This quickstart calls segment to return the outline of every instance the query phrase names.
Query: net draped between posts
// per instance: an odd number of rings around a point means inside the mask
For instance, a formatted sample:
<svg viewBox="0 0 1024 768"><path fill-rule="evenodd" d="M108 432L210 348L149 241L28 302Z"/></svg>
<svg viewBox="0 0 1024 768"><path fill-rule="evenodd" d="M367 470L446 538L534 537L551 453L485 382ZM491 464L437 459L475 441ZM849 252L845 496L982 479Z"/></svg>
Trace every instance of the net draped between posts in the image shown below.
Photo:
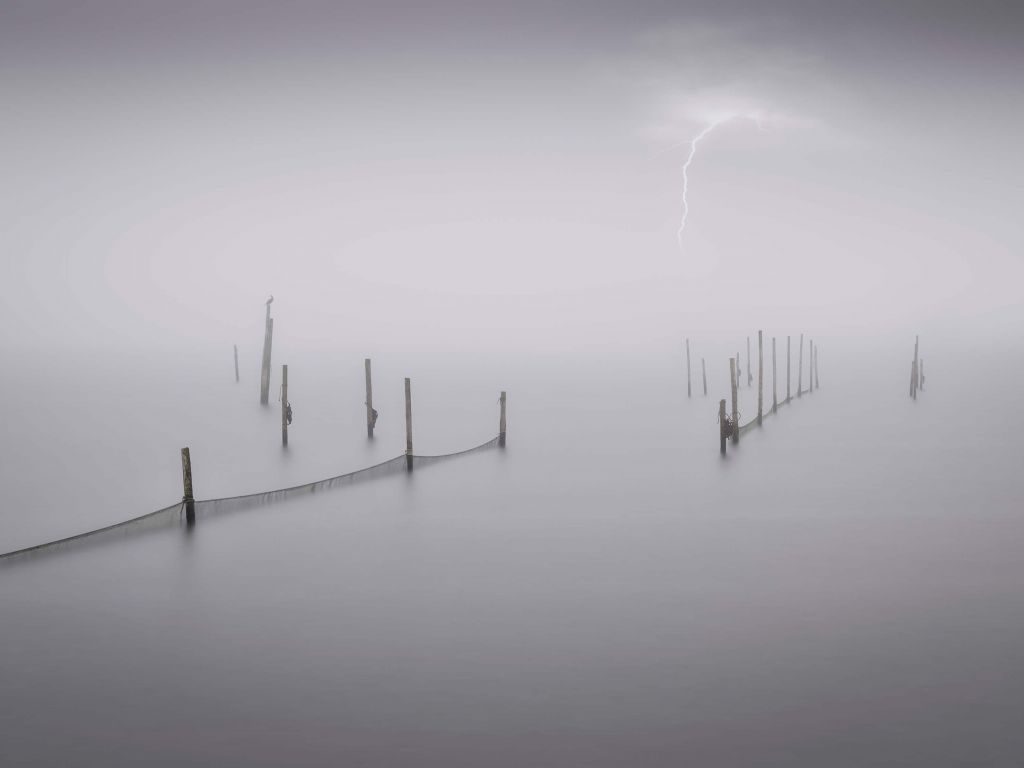
<svg viewBox="0 0 1024 768"><path fill-rule="evenodd" d="M196 518L209 517L217 514L264 506L369 480L408 471L408 457L403 454L386 461L348 473L291 487L229 497L194 501ZM31 557L128 537L158 529L185 525L184 501L179 501L172 505L126 521L54 541L0 554L0 565ZM441 455L412 455L413 468L425 467L454 458L497 447L500 441L498 436L469 449Z"/></svg>

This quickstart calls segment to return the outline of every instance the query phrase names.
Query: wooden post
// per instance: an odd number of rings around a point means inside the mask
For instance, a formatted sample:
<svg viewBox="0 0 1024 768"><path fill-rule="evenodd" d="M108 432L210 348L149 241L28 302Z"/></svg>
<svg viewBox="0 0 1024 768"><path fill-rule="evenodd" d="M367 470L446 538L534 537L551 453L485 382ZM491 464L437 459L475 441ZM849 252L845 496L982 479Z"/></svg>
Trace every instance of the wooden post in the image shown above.
<svg viewBox="0 0 1024 768"><path fill-rule="evenodd" d="M758 360L759 364L758 371L758 425L761 426L763 422L763 333L760 329L758 332Z"/></svg>
<svg viewBox="0 0 1024 768"><path fill-rule="evenodd" d="M499 430L499 446L505 447L506 443L506 403L507 399L505 390L500 393L500 407Z"/></svg>
<svg viewBox="0 0 1024 768"><path fill-rule="evenodd" d="M751 364L751 353L750 338L748 335L746 339L747 343L747 370L748 388L750 387L753 379L752 375Z"/></svg>
<svg viewBox="0 0 1024 768"><path fill-rule="evenodd" d="M703 389L703 393L705 397L707 394L707 386L706 369L705 360L702 356L702 371Z"/></svg>
<svg viewBox="0 0 1024 768"><path fill-rule="evenodd" d="M738 403L738 379L737 375L738 363L738 355L736 359L730 359L730 374L732 407L732 419L733 423L732 436L732 440L734 444L738 444L739 440Z"/></svg>
<svg viewBox="0 0 1024 768"><path fill-rule="evenodd" d="M374 436L374 428L375 424L372 394L371 365L371 359L367 358L364 360L365 374L365 387L366 397L365 402L366 408L367 430L368 438L372 439Z"/></svg>
<svg viewBox="0 0 1024 768"><path fill-rule="evenodd" d="M236 383L238 383L240 379L239 375L238 352L237 345L234 345L234 363L236 378Z"/></svg>
<svg viewBox="0 0 1024 768"><path fill-rule="evenodd" d="M412 428L411 382L409 378L405 378L404 382L405 392L405 409L406 431L406 456L407 470L412 472L413 466L413 451Z"/></svg>
<svg viewBox="0 0 1024 768"><path fill-rule="evenodd" d="M686 349L687 371L687 394L688 398L691 397L691 376L690 353L690 347L689 340L687 337L686 342Z"/></svg>
<svg viewBox="0 0 1024 768"><path fill-rule="evenodd" d="M910 369L910 376L909 395L912 399L915 397L914 387L915 377L915 363L912 359Z"/></svg>
<svg viewBox="0 0 1024 768"><path fill-rule="evenodd" d="M787 365L786 388L786 402L788 403L791 398L791 388L790 384L791 374L791 337L787 334Z"/></svg>
<svg viewBox="0 0 1024 768"><path fill-rule="evenodd" d="M772 336L772 355L773 377L773 393L772 414L777 413L777 372L776 337Z"/></svg>
<svg viewBox="0 0 1024 768"><path fill-rule="evenodd" d="M187 446L181 449L181 458L184 490L183 501L185 508L187 525L191 526L195 524L195 508L190 456L190 450Z"/></svg>
<svg viewBox="0 0 1024 768"><path fill-rule="evenodd" d="M797 396L802 397L802 370L803 348L803 334L800 334L800 345L798 359L799 357L798 372L798 391Z"/></svg>
<svg viewBox="0 0 1024 768"><path fill-rule="evenodd" d="M720 451L722 455L726 455L726 449L727 437L725 428L726 414L726 399L720 400L719 413L720 435Z"/></svg>
<svg viewBox="0 0 1024 768"><path fill-rule="evenodd" d="M282 445L287 447L288 443L288 412L289 408L288 393L288 365L282 365L281 405L281 418L282 440Z"/></svg>
<svg viewBox="0 0 1024 768"><path fill-rule="evenodd" d="M269 402L269 397L271 373L271 357L274 319L269 316L269 306L268 304L265 332L261 376L261 386L260 403L266 406Z"/></svg>

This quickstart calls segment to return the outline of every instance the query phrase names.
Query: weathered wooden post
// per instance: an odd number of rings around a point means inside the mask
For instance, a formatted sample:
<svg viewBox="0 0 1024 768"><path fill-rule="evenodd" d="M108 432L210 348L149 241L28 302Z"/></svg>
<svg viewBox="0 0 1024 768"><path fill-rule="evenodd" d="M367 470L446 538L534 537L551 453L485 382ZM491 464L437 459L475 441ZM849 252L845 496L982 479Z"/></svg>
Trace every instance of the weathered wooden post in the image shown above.
<svg viewBox="0 0 1024 768"><path fill-rule="evenodd" d="M288 396L288 365L282 365L281 404L281 418L282 440L282 445L287 447L288 443L288 416L290 411Z"/></svg>
<svg viewBox="0 0 1024 768"><path fill-rule="evenodd" d="M404 382L405 390L405 409L406 431L406 456L407 470L412 472L413 466L413 451L412 426L411 382L409 378L405 378Z"/></svg>
<svg viewBox="0 0 1024 768"><path fill-rule="evenodd" d="M270 306L273 300L273 296L266 302L265 336L263 348L261 374L261 386L260 401L261 405L267 405L269 402L269 397L271 373L271 357L273 330L273 320L270 315Z"/></svg>
<svg viewBox="0 0 1024 768"><path fill-rule="evenodd" d="M720 400L719 413L720 437L720 451L722 455L726 454L727 435L726 426L726 399Z"/></svg>
<svg viewBox="0 0 1024 768"><path fill-rule="evenodd" d="M791 396L791 388L790 384L791 376L791 337L787 334L787 365L786 388L786 402L789 403Z"/></svg>
<svg viewBox="0 0 1024 768"><path fill-rule="evenodd" d="M702 371L703 389L703 393L705 397L707 394L707 386L706 369L705 360L702 356Z"/></svg>
<svg viewBox="0 0 1024 768"><path fill-rule="evenodd" d="M751 353L750 336L746 336L747 348L747 370L748 388L750 387L753 379L752 375L751 362Z"/></svg>
<svg viewBox="0 0 1024 768"><path fill-rule="evenodd" d="M686 342L686 349L687 371L687 395L689 399L691 396L691 375L690 352L690 347L689 340L687 337Z"/></svg>
<svg viewBox="0 0 1024 768"><path fill-rule="evenodd" d="M758 360L759 364L758 369L758 412L757 417L759 427L763 422L763 333L760 329L758 332Z"/></svg>
<svg viewBox="0 0 1024 768"><path fill-rule="evenodd" d="M505 447L506 443L506 402L507 400L505 391L502 391L500 395L499 442L499 447Z"/></svg>
<svg viewBox="0 0 1024 768"><path fill-rule="evenodd" d="M731 436L734 444L738 444L739 440L739 427L738 396L738 379L737 375L738 363L738 354L736 359L730 359L730 373L732 408L732 432Z"/></svg>
<svg viewBox="0 0 1024 768"><path fill-rule="evenodd" d="M772 336L772 355L773 377L773 393L772 414L777 413L777 388L776 337Z"/></svg>
<svg viewBox="0 0 1024 768"><path fill-rule="evenodd" d="M802 397L802 368L804 335L800 333L800 344L798 357L799 361L798 366L798 397Z"/></svg>
<svg viewBox="0 0 1024 768"><path fill-rule="evenodd" d="M365 375L365 387L366 397L365 402L366 408L367 430L368 438L372 439L374 435L375 420L375 412L373 408L372 393L371 364L371 359L367 357L364 361Z"/></svg>
<svg viewBox="0 0 1024 768"><path fill-rule="evenodd" d="M183 498L185 509L187 526L191 526L195 524L195 506L190 456L190 450L187 446L181 449L181 459L184 491Z"/></svg>
<svg viewBox="0 0 1024 768"><path fill-rule="evenodd" d="M238 352L237 345L234 345L234 364L236 379L236 383L240 382L239 373Z"/></svg>

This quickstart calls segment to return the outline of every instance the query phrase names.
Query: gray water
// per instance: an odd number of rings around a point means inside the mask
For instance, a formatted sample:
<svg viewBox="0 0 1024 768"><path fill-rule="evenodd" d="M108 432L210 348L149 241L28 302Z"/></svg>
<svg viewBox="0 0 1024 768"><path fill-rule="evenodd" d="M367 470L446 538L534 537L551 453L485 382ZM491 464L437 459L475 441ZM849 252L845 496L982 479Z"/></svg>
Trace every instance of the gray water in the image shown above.
<svg viewBox="0 0 1024 768"><path fill-rule="evenodd" d="M178 448L190 445L199 499L269 489L357 469L403 452L402 376L413 377L416 452L442 453L480 443L496 434L498 390L509 391L509 447L326 493L49 556L0 568L0 762L4 765L715 766L1016 765L1024 754L1024 607L1018 435L1022 419L999 357L952 348L928 353L927 388L916 403L908 400L909 350L885 340L870 347L822 340L821 390L799 399L720 458L715 420L726 351L710 350L712 393L687 399L681 350L630 358L375 359L375 401L382 414L376 440L366 442L360 353L311 351L288 360L295 419L287 452L281 451L277 408L260 409L250 349L236 386L228 355L101 355L89 361L24 355L5 368L0 395L17 403L0 452L6 501L0 514L0 550L7 551L140 515L181 498ZM744 421L756 411L754 389L742 389Z"/></svg>

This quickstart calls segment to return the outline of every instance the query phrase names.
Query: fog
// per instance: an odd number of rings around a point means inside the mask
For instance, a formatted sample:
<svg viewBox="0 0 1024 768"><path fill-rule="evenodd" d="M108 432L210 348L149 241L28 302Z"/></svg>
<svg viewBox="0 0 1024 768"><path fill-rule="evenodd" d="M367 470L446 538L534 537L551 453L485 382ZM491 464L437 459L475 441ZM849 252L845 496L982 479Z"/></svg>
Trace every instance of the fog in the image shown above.
<svg viewBox="0 0 1024 768"><path fill-rule="evenodd" d="M862 3L844 9L799 2L480 4L0 2L0 99L4 103L0 249L0 396L9 406L0 457L0 554L76 535L175 505L182 495L180 448L189 446L198 500L297 486L401 457L405 449L403 378L411 378L415 455L458 453L498 435L499 392L508 391L508 444L333 489L217 514L207 505L192 527L175 511L161 528L140 526L1 563L0 757L5 765L173 765L817 766L1000 764L1019 759L1021 596L1017 376L1021 375L1020 85L1024 12L1011 3ZM771 342L777 342L777 400L785 399L787 337L792 342L791 402L719 455L718 400L730 398L729 357L740 356L739 420L757 415L757 330L765 332L765 410L773 403ZM274 320L270 405L258 405L266 300ZM807 394L808 347L797 383L800 335L817 343L821 388ZM287 364L294 420L281 447L280 365ZM372 358L376 436L367 440L363 358ZM916 401L907 396L916 337L928 377Z"/></svg>

